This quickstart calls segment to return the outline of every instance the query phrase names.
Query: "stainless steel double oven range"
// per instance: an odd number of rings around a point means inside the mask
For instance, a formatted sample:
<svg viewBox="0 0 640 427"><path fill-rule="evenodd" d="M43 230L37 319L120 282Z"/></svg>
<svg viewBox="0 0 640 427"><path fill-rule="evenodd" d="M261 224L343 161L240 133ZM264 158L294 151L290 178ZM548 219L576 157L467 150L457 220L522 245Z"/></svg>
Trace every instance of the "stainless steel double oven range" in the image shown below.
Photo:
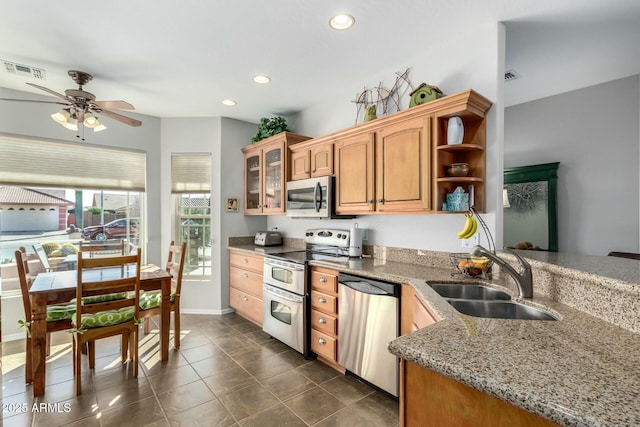
<svg viewBox="0 0 640 427"><path fill-rule="evenodd" d="M265 255L264 266L263 311L263 331L286 344L307 357L309 352L308 333L308 318L310 310L307 266L309 260L320 259L326 259L339 263L349 263L350 230L324 229L310 229L305 232L306 250Z"/></svg>

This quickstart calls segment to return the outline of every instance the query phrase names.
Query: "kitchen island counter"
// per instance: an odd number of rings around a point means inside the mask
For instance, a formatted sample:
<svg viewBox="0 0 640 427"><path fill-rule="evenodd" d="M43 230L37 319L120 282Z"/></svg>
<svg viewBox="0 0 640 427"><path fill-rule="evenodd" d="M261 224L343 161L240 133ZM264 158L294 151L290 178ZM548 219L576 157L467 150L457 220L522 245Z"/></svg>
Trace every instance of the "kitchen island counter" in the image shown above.
<svg viewBox="0 0 640 427"><path fill-rule="evenodd" d="M560 321L543 321L476 318L459 313L432 289L427 283L450 282L489 283L515 295L515 286L512 280L496 274L491 282L451 275L452 269L448 264L401 262L367 258L344 264L316 261L310 263L354 274L411 285L441 321L390 342L389 349L393 354L562 425L575 426L623 426L640 425L640 335L632 329L640 326L640 284L603 277L600 283L592 272L585 273L562 266L560 273L557 266L538 261L532 262L534 273L534 298L523 303L543 308L559 317ZM571 304L582 299L598 302L611 321L603 320L600 313L591 314L550 298L554 291ZM627 305L615 304L615 298L622 298ZM631 324L624 328L613 324L620 319L622 325ZM580 282L581 277L589 281L588 286ZM627 273L632 277L635 263ZM612 287L617 292L611 299ZM606 265L608 257L600 257ZM572 292L578 295L565 295Z"/></svg>

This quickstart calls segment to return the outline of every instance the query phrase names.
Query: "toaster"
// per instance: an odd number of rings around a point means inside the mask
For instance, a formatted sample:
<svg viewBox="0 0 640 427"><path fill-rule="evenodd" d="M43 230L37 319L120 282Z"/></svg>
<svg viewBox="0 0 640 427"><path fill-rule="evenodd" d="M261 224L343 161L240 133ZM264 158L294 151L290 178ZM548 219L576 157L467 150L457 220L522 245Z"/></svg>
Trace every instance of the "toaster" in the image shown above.
<svg viewBox="0 0 640 427"><path fill-rule="evenodd" d="M254 240L254 244L258 246L277 246L282 245L282 236L280 232L276 231L260 231L256 233Z"/></svg>

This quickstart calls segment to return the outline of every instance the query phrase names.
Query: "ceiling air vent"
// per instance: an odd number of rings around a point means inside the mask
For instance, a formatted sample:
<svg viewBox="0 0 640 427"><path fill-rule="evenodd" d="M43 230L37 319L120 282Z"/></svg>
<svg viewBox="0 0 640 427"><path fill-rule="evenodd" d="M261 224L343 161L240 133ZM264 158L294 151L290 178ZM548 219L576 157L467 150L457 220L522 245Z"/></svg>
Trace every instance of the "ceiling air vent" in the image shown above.
<svg viewBox="0 0 640 427"><path fill-rule="evenodd" d="M31 78L39 80L46 80L46 74L45 70L30 66L19 64L4 60L2 60L4 67L5 71L11 74L19 75L24 77Z"/></svg>
<svg viewBox="0 0 640 427"><path fill-rule="evenodd" d="M514 70L509 70L505 72L504 78L505 82L515 80L521 77L521 75L517 72Z"/></svg>

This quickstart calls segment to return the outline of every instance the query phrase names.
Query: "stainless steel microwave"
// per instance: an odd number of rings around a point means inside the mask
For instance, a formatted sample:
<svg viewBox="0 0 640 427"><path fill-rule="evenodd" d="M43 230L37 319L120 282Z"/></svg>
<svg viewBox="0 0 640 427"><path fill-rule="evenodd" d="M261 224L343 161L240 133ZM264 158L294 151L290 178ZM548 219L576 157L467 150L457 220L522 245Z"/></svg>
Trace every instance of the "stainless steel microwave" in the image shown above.
<svg viewBox="0 0 640 427"><path fill-rule="evenodd" d="M335 178L331 176L320 177L286 182L286 210L287 216L292 217L327 218L335 218L334 195L334 186Z"/></svg>

